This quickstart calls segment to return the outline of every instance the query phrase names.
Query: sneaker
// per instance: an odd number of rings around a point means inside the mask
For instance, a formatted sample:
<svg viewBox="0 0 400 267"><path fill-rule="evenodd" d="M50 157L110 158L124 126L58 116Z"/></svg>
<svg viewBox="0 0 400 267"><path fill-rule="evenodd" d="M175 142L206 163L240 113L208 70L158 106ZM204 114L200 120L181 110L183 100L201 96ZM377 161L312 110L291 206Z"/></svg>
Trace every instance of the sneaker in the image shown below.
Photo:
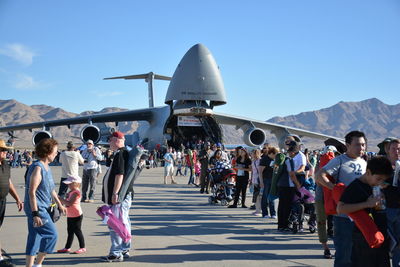
<svg viewBox="0 0 400 267"><path fill-rule="evenodd" d="M91 200L87 199L83 201L86 203L89 203L90 201Z"/></svg>
<svg viewBox="0 0 400 267"><path fill-rule="evenodd" d="M64 248L56 251L58 252L56 253L68 253L72 250L71 249Z"/></svg>
<svg viewBox="0 0 400 267"><path fill-rule="evenodd" d="M71 253L73 254L81 254L86 252L86 248L81 248L77 250L73 252Z"/></svg>
<svg viewBox="0 0 400 267"><path fill-rule="evenodd" d="M262 217L262 214L257 212L254 212L251 214L258 217Z"/></svg>
<svg viewBox="0 0 400 267"><path fill-rule="evenodd" d="M94 199L89 199L88 202L90 203L94 203Z"/></svg>
<svg viewBox="0 0 400 267"><path fill-rule="evenodd" d="M107 262L121 262L123 261L123 257L122 255L120 256L110 255L108 256L102 258L102 259Z"/></svg>
<svg viewBox="0 0 400 267"><path fill-rule="evenodd" d="M231 205L229 206L227 207L229 208L237 208L237 205Z"/></svg>
<svg viewBox="0 0 400 267"><path fill-rule="evenodd" d="M277 219L277 216L275 215L269 217L272 219Z"/></svg>
<svg viewBox="0 0 400 267"><path fill-rule="evenodd" d="M257 209L256 208L256 207L257 206L253 205L248 209L253 210Z"/></svg>
<svg viewBox="0 0 400 267"><path fill-rule="evenodd" d="M324 252L324 258L328 259L332 259L332 256L329 249L325 249Z"/></svg>
<svg viewBox="0 0 400 267"><path fill-rule="evenodd" d="M242 205L242 208L249 208L245 205Z"/></svg>
<svg viewBox="0 0 400 267"><path fill-rule="evenodd" d="M122 254L124 259L131 257L130 256L128 249L127 251L123 251Z"/></svg>

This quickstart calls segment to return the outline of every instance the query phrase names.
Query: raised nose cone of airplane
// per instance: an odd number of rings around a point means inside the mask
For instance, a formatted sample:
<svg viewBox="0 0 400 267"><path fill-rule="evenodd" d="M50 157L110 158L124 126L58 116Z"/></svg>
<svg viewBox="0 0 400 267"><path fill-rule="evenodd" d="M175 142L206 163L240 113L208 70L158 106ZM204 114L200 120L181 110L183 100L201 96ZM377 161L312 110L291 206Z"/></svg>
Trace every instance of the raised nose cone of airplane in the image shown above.
<svg viewBox="0 0 400 267"><path fill-rule="evenodd" d="M203 44L196 44L186 53L176 68L169 86L165 101L166 104L171 104L175 101L198 101L196 100L210 101L211 106L221 105L226 103L226 97L223 83L219 68L214 58L209 50Z"/></svg>

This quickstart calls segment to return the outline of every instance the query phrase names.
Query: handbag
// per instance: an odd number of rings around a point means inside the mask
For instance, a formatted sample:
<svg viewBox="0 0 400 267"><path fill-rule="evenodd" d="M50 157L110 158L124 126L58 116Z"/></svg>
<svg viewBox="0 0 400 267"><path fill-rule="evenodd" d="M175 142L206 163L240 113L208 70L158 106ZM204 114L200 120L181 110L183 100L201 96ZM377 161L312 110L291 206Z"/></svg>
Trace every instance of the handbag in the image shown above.
<svg viewBox="0 0 400 267"><path fill-rule="evenodd" d="M54 223L58 221L60 219L61 215L59 210L56 204L57 203L52 203L48 209L47 207L47 212L49 213L50 217Z"/></svg>

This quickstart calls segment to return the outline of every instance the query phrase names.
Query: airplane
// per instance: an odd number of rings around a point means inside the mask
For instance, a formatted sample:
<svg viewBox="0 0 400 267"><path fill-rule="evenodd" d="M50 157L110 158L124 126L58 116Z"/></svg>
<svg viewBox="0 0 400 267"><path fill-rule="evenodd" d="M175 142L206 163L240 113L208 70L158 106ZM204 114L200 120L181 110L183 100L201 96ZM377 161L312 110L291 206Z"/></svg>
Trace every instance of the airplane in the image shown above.
<svg viewBox="0 0 400 267"><path fill-rule="evenodd" d="M97 143L102 140L106 140L115 129L105 126L104 122L115 122L116 126L122 121L147 121L150 125L142 137L137 131L131 135L126 135L126 144L131 146L142 144L145 148L151 149L165 145L177 147L181 144L185 144L192 139L203 140L209 140L214 143L223 142L223 136L220 124L236 125L236 129L243 129L243 141L247 146L255 147L263 145L266 140L265 130L271 131L277 138L280 148L284 148L287 136L309 137L324 140L341 140L341 139L323 134L278 124L215 112L214 107L227 103L223 82L219 68L213 56L206 46L202 44L196 44L188 50L179 63L172 77L164 76L153 73L105 78L106 79L146 79L149 91L149 108L102 114L95 114L71 118L0 127L0 132L9 132L10 137L18 130L41 128L33 133L32 141L34 145L44 138L52 138L51 127L66 125L69 127L74 124L87 124L81 129L80 136L84 143L89 139ZM154 107L152 81L155 79L170 80L164 106ZM99 128L96 124L101 122L103 126Z"/></svg>

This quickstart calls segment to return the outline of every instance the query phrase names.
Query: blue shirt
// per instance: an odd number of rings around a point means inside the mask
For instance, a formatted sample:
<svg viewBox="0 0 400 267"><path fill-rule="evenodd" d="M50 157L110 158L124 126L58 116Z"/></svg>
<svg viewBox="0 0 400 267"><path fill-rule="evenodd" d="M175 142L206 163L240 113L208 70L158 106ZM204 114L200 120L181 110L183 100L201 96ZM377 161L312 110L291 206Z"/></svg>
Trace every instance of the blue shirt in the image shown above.
<svg viewBox="0 0 400 267"><path fill-rule="evenodd" d="M30 204L30 199L29 192L31 177L34 170L38 165L41 169L41 173L42 179L36 190L36 200L39 213L40 212L44 212L51 205L52 201L52 196L51 194L55 187L54 181L52 175L50 167L46 170L43 164L39 161L35 161L30 167L28 171L26 183L25 187L24 210L27 216L31 216L32 210Z"/></svg>
<svg viewBox="0 0 400 267"><path fill-rule="evenodd" d="M170 162L165 161L164 167L173 166L173 157L171 153L167 153L164 155L164 159L170 161Z"/></svg>

